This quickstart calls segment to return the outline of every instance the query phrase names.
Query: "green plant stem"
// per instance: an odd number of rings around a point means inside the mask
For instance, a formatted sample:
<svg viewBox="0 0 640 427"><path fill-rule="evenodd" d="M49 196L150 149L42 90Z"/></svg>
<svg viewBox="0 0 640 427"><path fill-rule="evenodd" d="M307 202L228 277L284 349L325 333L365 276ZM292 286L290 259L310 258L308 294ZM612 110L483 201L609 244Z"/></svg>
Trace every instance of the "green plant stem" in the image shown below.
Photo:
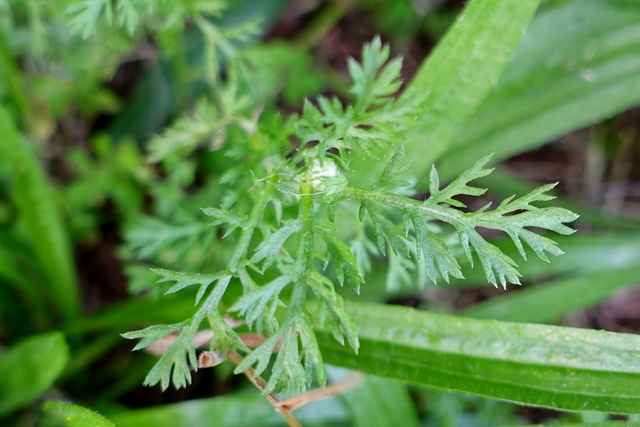
<svg viewBox="0 0 640 427"><path fill-rule="evenodd" d="M297 35L293 42L295 44L308 49L316 45L336 24L345 14L349 5L342 1L334 1L326 4L309 25Z"/></svg>
<svg viewBox="0 0 640 427"><path fill-rule="evenodd" d="M442 207L436 204L428 204L405 197L387 193L367 190L355 187L348 187L344 190L343 195L348 198L360 201L368 201L382 204L404 210L418 211L434 219L440 220L449 223L459 222L468 218L464 218L464 213L453 209Z"/></svg>
<svg viewBox="0 0 640 427"><path fill-rule="evenodd" d="M304 282L304 277L307 270L311 268L313 260L312 256L314 240L314 220L313 216L314 206L313 194L314 190L312 186L308 184L301 184L300 189L300 206L299 219L302 224L298 249L298 257L296 269L297 276L291 298L290 311L296 317L304 305L306 297L306 292L307 288Z"/></svg>
<svg viewBox="0 0 640 427"><path fill-rule="evenodd" d="M241 262L242 258L246 256L254 231L257 226L259 221L262 216L270 194L272 190L272 186L265 186L262 191L251 212L247 225L243 227L240 239L229 265L230 271L234 273L237 273L242 264Z"/></svg>
<svg viewBox="0 0 640 427"><path fill-rule="evenodd" d="M313 194L314 190L312 186L308 184L301 184L300 189L301 197L299 218L302 224L302 230L300 240L298 258L302 268L307 269L312 261L311 253L313 248L314 224L314 216L313 218L314 205Z"/></svg>

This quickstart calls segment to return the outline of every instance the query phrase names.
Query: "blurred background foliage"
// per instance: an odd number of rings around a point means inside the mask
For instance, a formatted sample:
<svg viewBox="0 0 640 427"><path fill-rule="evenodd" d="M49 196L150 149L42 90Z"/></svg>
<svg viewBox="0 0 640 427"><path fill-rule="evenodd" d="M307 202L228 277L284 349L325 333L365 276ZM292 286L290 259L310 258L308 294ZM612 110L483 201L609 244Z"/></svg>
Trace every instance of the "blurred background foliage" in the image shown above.
<svg viewBox="0 0 640 427"><path fill-rule="evenodd" d="M164 297L150 266L196 271L215 271L228 250L199 208L239 202L233 185L255 179L245 173L252 163L264 161L258 142L251 150L232 144L300 110L303 98L322 93L349 99L346 58L359 55L362 44L379 33L404 60L403 74L407 82L459 14L466 2L453 0L299 0L263 0L155 2L151 0L83 1L0 0L0 345L0 422L4 425L58 425L68 415L79 424L112 425L80 406L99 411L118 426L283 425L283 420L245 379L233 376L231 363L197 373L190 388L164 392L140 386L155 356L135 353L119 333L152 322L170 323L190 316L193 295ZM535 258L521 264L524 286L503 291L487 286L479 269L465 271L466 280L420 290L406 285L391 295L385 288L385 272L374 267L362 290L363 298L478 318L566 325L638 333L640 327L640 188L640 23L640 8L635 1L578 0L546 0L495 87L450 141L434 141L420 153L415 172L424 176L433 162L449 180L484 154L493 153L499 169L482 183L492 190L479 204L559 180L558 203L581 214L577 235L557 239L566 254L547 264ZM305 425L384 425L470 426L551 423L600 423L628 418L597 413L569 413L520 407L488 399L406 385L369 376L363 385L336 397L312 403L294 414ZM148 162L160 154L172 154L160 163ZM332 380L345 372L336 368L329 371ZM223 140L229 149L217 150ZM506 253L516 249L503 244Z"/></svg>

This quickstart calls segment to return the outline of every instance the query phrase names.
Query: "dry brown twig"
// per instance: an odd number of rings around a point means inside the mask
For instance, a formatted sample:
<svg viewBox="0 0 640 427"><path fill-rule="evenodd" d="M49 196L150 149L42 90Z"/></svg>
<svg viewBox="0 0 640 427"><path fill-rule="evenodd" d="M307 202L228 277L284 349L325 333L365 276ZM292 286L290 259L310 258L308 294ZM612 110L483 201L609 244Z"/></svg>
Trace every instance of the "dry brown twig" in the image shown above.
<svg viewBox="0 0 640 427"><path fill-rule="evenodd" d="M256 376L253 368L250 368L243 373L263 394L276 411L281 413L290 427L302 427L291 412L311 402L337 395L360 384L363 378L363 374L355 373L347 376L323 388L312 390L308 392L282 401L277 394L273 392L265 394L267 383L262 377ZM237 366L244 360L241 355L228 348L226 356L218 351L204 351L199 354L198 361L198 368L206 368L216 366L228 358ZM145 348L146 351L157 356L164 354L177 338L178 334L171 334L151 344ZM252 333L247 333L239 335L245 345L250 348L254 348L263 343L266 339L263 335ZM201 347L210 342L213 337L213 331L209 329L198 332L195 336L193 344L195 349ZM230 318L224 320L232 327L239 326L244 323ZM279 350L279 343L275 350Z"/></svg>

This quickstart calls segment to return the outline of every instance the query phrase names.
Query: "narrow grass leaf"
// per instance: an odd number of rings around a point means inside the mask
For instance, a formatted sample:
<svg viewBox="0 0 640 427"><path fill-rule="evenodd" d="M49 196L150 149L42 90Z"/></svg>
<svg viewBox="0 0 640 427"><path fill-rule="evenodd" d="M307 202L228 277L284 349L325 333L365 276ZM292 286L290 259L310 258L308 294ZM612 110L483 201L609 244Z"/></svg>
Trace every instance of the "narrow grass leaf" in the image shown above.
<svg viewBox="0 0 640 427"><path fill-rule="evenodd" d="M619 413L636 413L640 405L640 369L637 363L637 356L640 349L640 337L635 335L562 327L481 320L431 313L408 308L369 304L347 303L346 307L356 323L361 343L357 356L348 348L336 344L326 330L317 336L326 362L335 365L422 385L469 393L530 405L557 409Z"/></svg>
<svg viewBox="0 0 640 427"><path fill-rule="evenodd" d="M498 80L524 33L541 0L474 0L467 5L455 23L421 67L402 95L401 100L410 98L418 94L429 94L421 104L418 123L407 134L408 140L405 146L408 159L420 159L412 163L411 172L421 180L426 180L430 166L448 147L465 122L470 118ZM380 161L374 166L368 161L353 167L362 173L362 183L373 180L385 166ZM424 187L424 182L419 180L419 186Z"/></svg>
<svg viewBox="0 0 640 427"><path fill-rule="evenodd" d="M573 311L588 308L603 301L617 291L640 282L640 267L634 266L618 270L608 270L576 275L571 277L558 279L548 283L532 286L521 291L501 295L462 311L457 314L475 318L493 319L517 322L542 323L554 322L564 315Z"/></svg>
<svg viewBox="0 0 640 427"><path fill-rule="evenodd" d="M609 117L640 102L640 9L636 2L592 0L571 2L535 18L494 91L487 97L454 140L443 157L439 170L443 177L452 178L474 159L490 153L495 153L493 160L497 161L541 145L563 134Z"/></svg>
<svg viewBox="0 0 640 427"><path fill-rule="evenodd" d="M28 142L19 132L5 109L0 106L0 158L11 166L12 174L12 196L25 227L33 251L47 282L49 292L59 310L68 318L76 317L80 310L80 296L74 268L71 247L60 211L56 203L54 191Z"/></svg>

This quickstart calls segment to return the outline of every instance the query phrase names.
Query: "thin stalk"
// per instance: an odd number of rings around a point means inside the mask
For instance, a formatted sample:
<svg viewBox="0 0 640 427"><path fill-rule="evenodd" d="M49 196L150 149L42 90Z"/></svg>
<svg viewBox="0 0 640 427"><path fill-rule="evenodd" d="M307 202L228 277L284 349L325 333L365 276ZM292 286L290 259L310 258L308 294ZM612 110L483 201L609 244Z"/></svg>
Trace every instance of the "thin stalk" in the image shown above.
<svg viewBox="0 0 640 427"><path fill-rule="evenodd" d="M342 194L346 197L353 200L374 202L401 209L413 211L418 211L434 219L440 220L451 224L465 220L463 213L454 209L447 208L434 204L430 204L415 200L409 198L388 193L366 190L361 188L351 187L347 187Z"/></svg>
<svg viewBox="0 0 640 427"><path fill-rule="evenodd" d="M266 398L275 409L282 414L290 427L302 427L302 425L295 419L286 406L282 406L281 403L282 402L276 393L272 392L265 395ZM267 386L266 381L261 377L255 375L255 371L252 367L242 372L263 394ZM230 360L237 365L240 365L244 359L237 353L230 349L227 353Z"/></svg>
<svg viewBox="0 0 640 427"><path fill-rule="evenodd" d="M314 211L314 190L311 184L300 184L300 209L298 217L302 225L299 239L296 271L297 277L291 299L290 308L290 312L295 318L299 313L303 307L306 297L306 285L303 279L307 270L311 268L313 261L314 233L314 219L313 215Z"/></svg>
<svg viewBox="0 0 640 427"><path fill-rule="evenodd" d="M265 186L254 206L249 217L247 225L243 227L241 236L235 251L229 265L230 271L234 273L238 272L241 265L241 260L247 253L254 231L264 212L265 206L267 204L272 188L271 186Z"/></svg>
<svg viewBox="0 0 640 427"><path fill-rule="evenodd" d="M306 393L283 400L278 403L278 407L282 409L287 409L291 411L298 409L309 403L345 393L346 391L359 385L364 381L364 375L360 373L353 373L339 380L328 385L328 386L313 390Z"/></svg>
<svg viewBox="0 0 640 427"><path fill-rule="evenodd" d="M327 34L347 12L349 5L344 2L333 1L323 6L310 23L306 25L305 29L298 34L293 41L294 44L308 49L314 46L327 35Z"/></svg>

